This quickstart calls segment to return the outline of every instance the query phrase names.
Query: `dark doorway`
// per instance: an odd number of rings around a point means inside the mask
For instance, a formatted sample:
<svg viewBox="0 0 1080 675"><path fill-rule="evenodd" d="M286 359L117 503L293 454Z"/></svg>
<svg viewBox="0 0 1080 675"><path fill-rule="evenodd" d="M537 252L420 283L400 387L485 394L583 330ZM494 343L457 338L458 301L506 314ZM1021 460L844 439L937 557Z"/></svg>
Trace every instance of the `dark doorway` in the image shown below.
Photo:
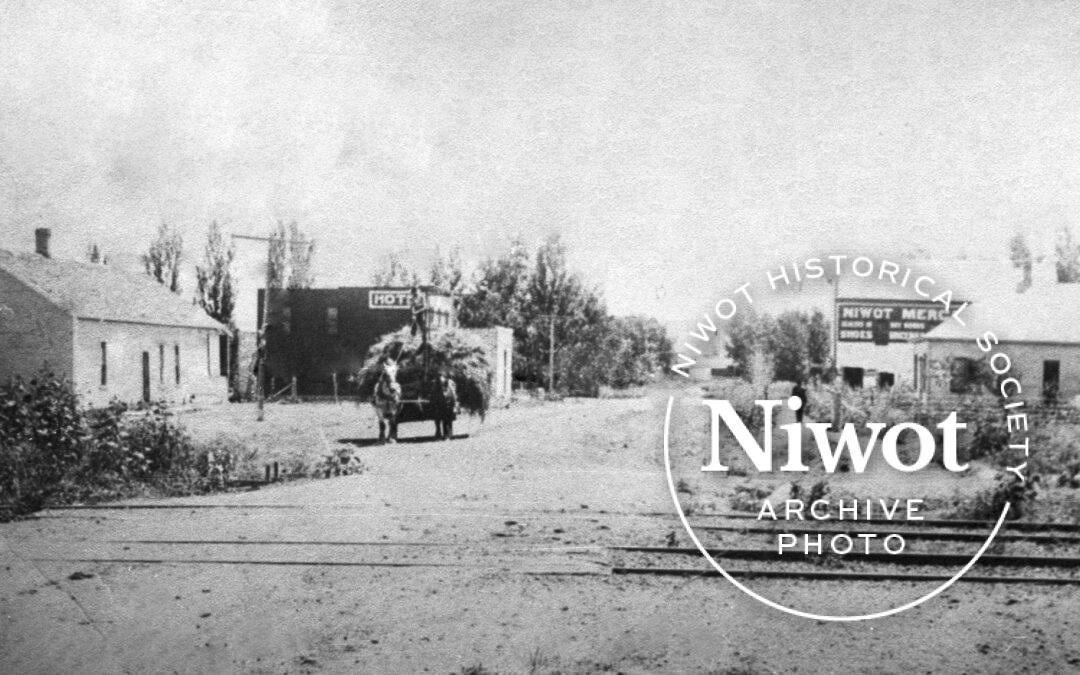
<svg viewBox="0 0 1080 675"><path fill-rule="evenodd" d="M877 385L879 389L888 389L894 386L895 382L895 377L894 373L888 372L879 372L877 378Z"/></svg>
<svg viewBox="0 0 1080 675"><path fill-rule="evenodd" d="M150 402L151 398L151 386L150 363L150 354L147 350L142 353L142 400L145 402Z"/></svg>
<svg viewBox="0 0 1080 675"><path fill-rule="evenodd" d="M1043 396L1045 401L1049 403L1053 403L1057 401L1060 383L1060 361L1056 360L1047 360L1043 362Z"/></svg>

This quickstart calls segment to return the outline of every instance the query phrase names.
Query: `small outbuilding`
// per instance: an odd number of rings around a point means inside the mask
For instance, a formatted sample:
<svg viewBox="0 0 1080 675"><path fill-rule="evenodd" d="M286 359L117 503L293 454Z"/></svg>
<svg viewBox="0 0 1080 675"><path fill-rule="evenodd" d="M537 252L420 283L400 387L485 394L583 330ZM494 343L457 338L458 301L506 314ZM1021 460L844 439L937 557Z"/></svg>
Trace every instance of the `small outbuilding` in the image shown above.
<svg viewBox="0 0 1080 675"><path fill-rule="evenodd" d="M969 390L977 383L993 385L1005 377L1015 377L1023 388L1018 395L1010 388L1009 396L1031 401L1066 402L1080 395L1080 285L1060 284L1024 294L1013 294L972 304L966 311L963 325L949 319L914 341L913 381L918 391L934 394L959 394ZM984 352L975 341L982 337L993 349ZM996 373L991 369L990 357L997 353L1005 355L994 358L994 369L1008 372Z"/></svg>
<svg viewBox="0 0 1080 675"><path fill-rule="evenodd" d="M126 402L155 401L185 402L195 400L220 401L227 400L227 350L221 348L227 327L214 320L190 300L173 293L148 276L120 271L101 264L50 259L47 234L39 233L37 254L19 254L0 250L0 377L5 381L14 376L31 377L43 368L71 378L84 406L102 406L115 398Z"/></svg>

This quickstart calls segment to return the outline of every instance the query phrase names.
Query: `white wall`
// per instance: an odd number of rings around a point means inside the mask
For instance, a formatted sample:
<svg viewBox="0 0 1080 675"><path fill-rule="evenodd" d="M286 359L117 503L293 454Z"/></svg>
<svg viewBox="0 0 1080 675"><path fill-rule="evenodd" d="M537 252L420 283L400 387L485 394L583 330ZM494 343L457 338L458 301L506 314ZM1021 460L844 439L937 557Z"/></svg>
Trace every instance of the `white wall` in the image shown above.
<svg viewBox="0 0 1080 675"><path fill-rule="evenodd" d="M107 404L113 397L128 402L141 401L143 393L142 353L148 351L150 359L150 391L152 400L162 400L175 403L192 400L214 402L227 400L228 391L227 377L220 375L218 332L211 329L153 326L127 323L77 320L75 334L75 384L81 399L86 405L97 406ZM101 342L106 342L107 362L107 384L101 386ZM177 385L175 350L178 345L180 350L180 381Z"/></svg>
<svg viewBox="0 0 1080 675"><path fill-rule="evenodd" d="M493 400L510 398L512 391L513 345L513 333L510 328L502 327L493 327L489 328L479 328L461 329L474 335L485 344L487 351L487 357L492 368L491 395Z"/></svg>
<svg viewBox="0 0 1080 675"><path fill-rule="evenodd" d="M876 386L876 380L871 381L871 372L892 372L895 376L895 385L912 384L914 351L911 342L893 342L888 345L878 345L868 342L840 342L837 347L839 368L850 367L864 368L866 371L863 387Z"/></svg>
<svg viewBox="0 0 1080 675"><path fill-rule="evenodd" d="M1031 343L1005 343L995 346L991 353L1001 352L1008 356L1011 366L1006 376L1015 377L1020 380L1023 391L1019 397L1031 401L1041 398L1043 378L1043 361L1057 359L1060 363L1060 378L1059 401L1066 402L1080 394L1080 345L1062 345ZM973 340L944 342L930 341L920 344L919 351L927 355L931 374L929 381L931 394L948 394L948 364L950 359L960 357L985 360L989 355L981 351ZM1003 369L1005 362L999 359L996 364ZM908 378L912 375L913 367L909 365Z"/></svg>

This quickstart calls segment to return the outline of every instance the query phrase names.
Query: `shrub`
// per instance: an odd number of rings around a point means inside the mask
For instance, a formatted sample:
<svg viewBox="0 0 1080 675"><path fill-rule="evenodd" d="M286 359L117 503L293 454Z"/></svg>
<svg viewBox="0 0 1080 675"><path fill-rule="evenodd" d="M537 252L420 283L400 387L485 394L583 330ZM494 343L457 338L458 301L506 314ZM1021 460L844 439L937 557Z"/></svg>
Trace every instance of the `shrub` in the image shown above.
<svg viewBox="0 0 1080 675"><path fill-rule="evenodd" d="M64 475L79 463L88 442L88 432L70 383L48 372L43 372L27 382L18 377L0 389L0 502L9 505L17 512L33 511L41 507Z"/></svg>
<svg viewBox="0 0 1080 675"><path fill-rule="evenodd" d="M965 419L969 427L970 441L968 445L969 457L973 459L997 456L1005 451L1010 441L1010 436L1003 417L1000 413L996 414L984 414L979 415L974 419Z"/></svg>
<svg viewBox="0 0 1080 675"><path fill-rule="evenodd" d="M219 444L197 448L162 403L135 412L117 401L102 409L85 412L81 410L70 382L44 372L27 382L17 379L0 388L0 502L8 513L19 514L37 510L51 502L113 498L152 491L170 494L187 494L224 486L239 461L239 451Z"/></svg>
<svg viewBox="0 0 1080 675"><path fill-rule="evenodd" d="M757 512L761 507L762 501L771 495L772 490L765 487L758 487L747 484L740 484L735 486L735 492L729 499L729 507L734 511L742 511Z"/></svg>
<svg viewBox="0 0 1080 675"><path fill-rule="evenodd" d="M717 399L723 399L729 401L747 429L754 433L761 431L764 425L764 415L762 409L754 403L761 398L762 392L750 383L740 379L733 379L716 383L705 388L706 397Z"/></svg>
<svg viewBox="0 0 1080 675"><path fill-rule="evenodd" d="M1024 482L1011 473L1002 472L997 475L994 485L979 492L956 509L955 513L959 518L977 520L997 520L1006 503L1010 503L1009 519L1020 519L1029 511L1036 496L1035 482L1031 480Z"/></svg>

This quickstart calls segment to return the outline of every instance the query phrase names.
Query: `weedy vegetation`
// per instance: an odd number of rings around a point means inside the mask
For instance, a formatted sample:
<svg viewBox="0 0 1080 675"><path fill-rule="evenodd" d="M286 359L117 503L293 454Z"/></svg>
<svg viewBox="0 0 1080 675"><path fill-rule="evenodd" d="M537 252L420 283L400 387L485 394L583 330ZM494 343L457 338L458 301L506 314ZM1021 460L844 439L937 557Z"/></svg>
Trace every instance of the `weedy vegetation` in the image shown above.
<svg viewBox="0 0 1080 675"><path fill-rule="evenodd" d="M247 455L243 448L221 442L206 444L195 444L163 403L137 408L116 402L100 410L82 410L70 381L45 371L28 380L17 378L0 387L0 519L36 511L47 505L101 500L140 495L180 495L201 493L223 488Z"/></svg>

